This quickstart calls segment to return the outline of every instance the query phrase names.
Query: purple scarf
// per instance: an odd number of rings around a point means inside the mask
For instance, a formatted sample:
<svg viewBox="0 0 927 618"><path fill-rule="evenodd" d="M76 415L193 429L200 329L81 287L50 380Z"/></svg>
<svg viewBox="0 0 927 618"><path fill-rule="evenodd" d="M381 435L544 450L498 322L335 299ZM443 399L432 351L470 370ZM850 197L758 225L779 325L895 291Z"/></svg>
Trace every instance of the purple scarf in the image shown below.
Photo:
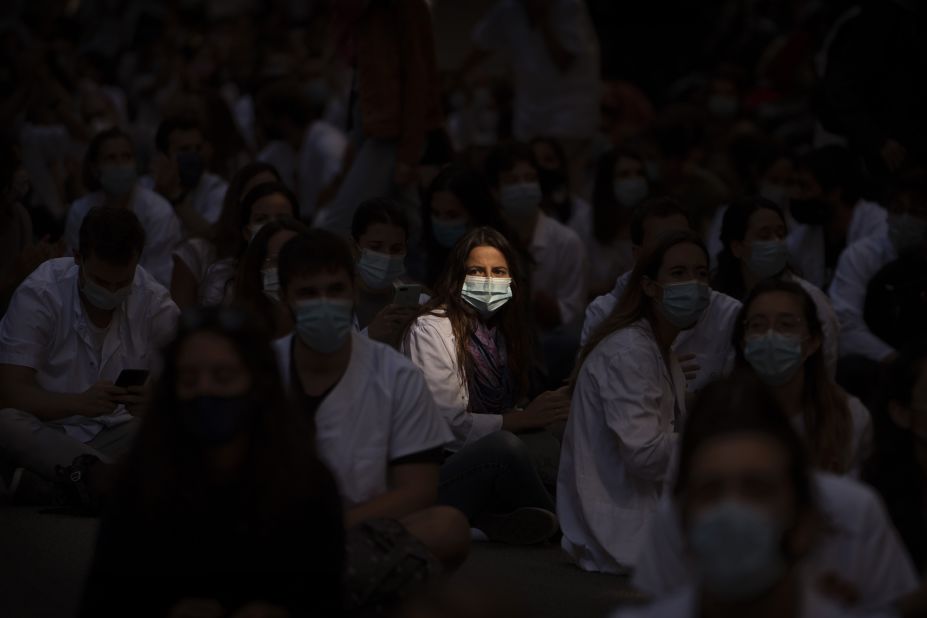
<svg viewBox="0 0 927 618"><path fill-rule="evenodd" d="M504 339L496 327L488 327L479 321L475 330L469 339L467 347L472 361L472 372L468 379L469 407L471 413L500 414L514 405L514 392L511 375L508 367Z"/></svg>

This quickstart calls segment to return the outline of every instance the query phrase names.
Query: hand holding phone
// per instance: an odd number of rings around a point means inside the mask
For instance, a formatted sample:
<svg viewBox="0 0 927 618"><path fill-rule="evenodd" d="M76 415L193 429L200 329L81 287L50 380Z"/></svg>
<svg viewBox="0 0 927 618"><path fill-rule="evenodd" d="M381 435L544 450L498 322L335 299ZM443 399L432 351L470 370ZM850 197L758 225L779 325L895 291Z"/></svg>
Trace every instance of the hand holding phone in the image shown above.
<svg viewBox="0 0 927 618"><path fill-rule="evenodd" d="M149 371L145 369L123 369L120 373L115 383L115 386L122 388L141 386L145 383L149 375Z"/></svg>
<svg viewBox="0 0 927 618"><path fill-rule="evenodd" d="M395 292L392 304L404 307L418 307L420 303L419 301L422 293L423 286L419 284L395 282L394 285Z"/></svg>

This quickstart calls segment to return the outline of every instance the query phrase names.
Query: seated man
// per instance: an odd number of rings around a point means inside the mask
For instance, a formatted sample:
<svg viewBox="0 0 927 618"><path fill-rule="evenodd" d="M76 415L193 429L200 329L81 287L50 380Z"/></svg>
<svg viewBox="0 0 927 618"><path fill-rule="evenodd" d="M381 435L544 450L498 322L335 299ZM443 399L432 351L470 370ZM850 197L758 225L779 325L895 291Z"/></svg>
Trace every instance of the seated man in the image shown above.
<svg viewBox="0 0 927 618"><path fill-rule="evenodd" d="M712 290L709 305L695 326L680 333L673 346L678 355L687 379L687 390L694 392L728 372L733 365L734 352L731 343L731 336L741 304L738 300ZM664 234L678 230L691 228L687 213L681 204L670 198L655 198L642 203L634 212L630 225L632 253L635 259L644 251L648 249ZM586 309L580 344L585 345L591 338L596 329L604 322L617 306L630 278L630 271L618 277L612 291L593 300Z"/></svg>
<svg viewBox="0 0 927 618"><path fill-rule="evenodd" d="M151 370L158 348L171 337L179 311L164 288L138 264L146 238L138 219L130 210L105 207L91 208L81 223L76 257L52 259L42 264L19 286L0 325L0 459L53 481L58 479L58 468L68 468L79 456L82 469L97 461L110 462L126 450L144 402L141 374L136 372L131 386L115 386L123 370Z"/></svg>
<svg viewBox="0 0 927 618"><path fill-rule="evenodd" d="M294 313L296 332L275 342L283 379L305 413L314 419L319 455L335 476L345 507L346 529L364 524L367 531L387 520L397 520L406 530L398 529L392 521L386 524L401 536L408 531L446 565L455 565L465 558L469 540L468 524L462 514L452 508L434 506L437 497L439 470L445 446L453 436L440 415L420 371L406 358L389 347L352 332L355 292L354 261L347 243L329 232L315 230L286 242L278 257L278 272L282 298ZM350 539L348 563L353 562Z"/></svg>

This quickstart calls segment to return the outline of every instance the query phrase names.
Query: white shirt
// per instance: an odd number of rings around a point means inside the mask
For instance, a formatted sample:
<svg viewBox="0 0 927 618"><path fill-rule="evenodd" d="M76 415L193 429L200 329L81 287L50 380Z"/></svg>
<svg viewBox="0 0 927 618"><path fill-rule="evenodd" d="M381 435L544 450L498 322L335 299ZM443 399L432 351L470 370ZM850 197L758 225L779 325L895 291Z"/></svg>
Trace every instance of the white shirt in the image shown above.
<svg viewBox="0 0 927 618"><path fill-rule="evenodd" d="M670 468L678 443L677 429L685 415L685 379L675 355L671 352L668 369L647 320L642 319L608 336L588 355L577 377L562 446L557 488L557 512L563 533L562 546L584 570L623 573L636 562L643 529L656 507L670 474Z"/></svg>
<svg viewBox="0 0 927 618"><path fill-rule="evenodd" d="M587 250L588 254L589 286L594 290L606 289L612 285L616 278L633 268L634 262L631 249L632 245L630 239L616 239L607 244L602 244L596 237L594 233L594 214L591 205L578 197L572 196L572 212L568 224L579 236Z"/></svg>
<svg viewBox="0 0 927 618"><path fill-rule="evenodd" d="M319 456L335 476L343 501L349 508L366 502L387 492L388 465L395 460L443 446L451 439L451 433L436 411L433 400L419 370L409 361L390 347L352 333L350 362L344 374L318 407L314 418ZM293 379L292 354L293 334L273 342L283 378L286 383Z"/></svg>
<svg viewBox="0 0 927 618"><path fill-rule="evenodd" d="M19 286L0 325L0 363L28 367L36 370L36 384L47 392L72 394L82 392L100 380L115 381L123 369L154 369L159 350L173 335L179 310L171 300L168 291L158 283L141 267L137 267L129 298L113 312L112 321L104 333L101 351L96 351L93 334L78 293L79 268L72 258L59 258L44 262ZM114 414L95 417L71 416L59 421L68 435L84 442L91 440L102 428L125 422L131 418L121 405Z"/></svg>
<svg viewBox="0 0 927 618"><path fill-rule="evenodd" d="M868 283L883 267L898 258L897 252L888 237L886 231L882 235L865 238L847 247L839 259L834 278L829 290L834 309L841 326L840 337L840 356L860 355L873 360L880 361L893 352L893 348L873 333L863 319L863 315Z"/></svg>
<svg viewBox="0 0 927 618"><path fill-rule="evenodd" d="M260 152L256 156L257 160L271 165L275 168L284 184L294 192L297 190L296 179L297 157L297 152L290 144L283 140L277 140L269 141Z"/></svg>
<svg viewBox="0 0 927 618"><path fill-rule="evenodd" d="M611 618L697 618L701 615L698 592L694 586L689 585L676 591L669 595L642 606L630 606L619 609L611 615ZM801 597L800 618L889 618L895 614L888 612L858 612L841 605L819 594L814 583L802 572L801 577Z"/></svg>
<svg viewBox="0 0 927 618"><path fill-rule="evenodd" d="M813 487L816 491L818 507L830 524L813 550L803 561L803 568L814 578L833 572L857 588L861 608L877 608L888 605L917 587L918 579L912 563L879 498L871 488L851 479L824 473L814 473ZM693 583L694 573L687 557L678 512L670 499L664 499L660 504L645 534L633 582L636 587L646 593L658 597L668 595Z"/></svg>
<svg viewBox="0 0 927 618"><path fill-rule="evenodd" d="M165 287L170 285L172 270L172 252L181 240L181 224L169 203L156 193L137 184L134 189L129 205L130 210L136 214L145 232L145 245L138 263L150 274ZM105 197L101 190L80 198L72 204L68 213L65 231L65 238L70 251L77 251L79 247L79 229L84 218L91 208L104 205Z"/></svg>
<svg viewBox="0 0 927 618"><path fill-rule="evenodd" d="M469 411L469 390L461 376L457 357L456 342L450 320L443 315L426 314L417 318L410 327L400 349L414 364L420 368L440 413L453 433L453 441L447 448L454 451L502 428L502 415L492 414L474 414Z"/></svg>
<svg viewBox="0 0 927 618"><path fill-rule="evenodd" d="M828 374L833 378L836 374L840 333L840 324L830 300L822 290L809 282L795 275L787 275L789 280L801 286L814 302L818 318L821 323L823 339L822 344L822 351Z"/></svg>
<svg viewBox="0 0 927 618"><path fill-rule="evenodd" d="M871 453L873 436L872 419L869 411L859 399L847 393L847 404L850 417L851 428L850 447L850 459L847 474L854 478L859 478L862 466ZM806 436L806 429L804 418L800 413L790 417L793 426L799 435Z"/></svg>
<svg viewBox="0 0 927 618"><path fill-rule="evenodd" d="M824 232L822 226L816 225L797 224L792 226L786 240L790 253L790 263L796 267L798 274L821 289L826 289L830 282L833 273L826 273ZM847 234L846 247L865 237L884 235L887 229L887 213L878 203L860 200L854 208Z"/></svg>
<svg viewBox="0 0 927 618"><path fill-rule="evenodd" d="M539 28L534 29L529 25L526 12L518 0L501 0L493 6L476 27L473 34L473 43L480 49L506 52L510 60L514 77L514 134L519 141L526 141L538 136L548 136L560 138L590 138L598 130L600 81L599 70L599 48L595 32L583 3L578 0L557 0L549 3L550 27L562 47L574 56L568 70L562 71L554 64Z"/></svg>
<svg viewBox="0 0 927 618"><path fill-rule="evenodd" d="M228 305L232 303L234 296L234 280L239 262L233 258L224 258L209 265L198 288L198 303L203 306L211 306Z"/></svg>
<svg viewBox="0 0 927 618"><path fill-rule="evenodd" d="M192 190L190 194L191 203L197 214L209 224L213 224L217 222L221 215L226 191L229 184L219 176L208 172L204 172L196 186ZM148 174L139 178L139 183L146 188L154 191L154 178Z"/></svg>
<svg viewBox="0 0 927 618"><path fill-rule="evenodd" d="M318 198L321 191L332 182L341 170L343 158L347 147L348 139L340 129L322 120L316 120L308 127L298 156L298 163L296 167L295 189L300 204L300 217L309 221L316 211Z"/></svg>
<svg viewBox="0 0 927 618"><path fill-rule="evenodd" d="M586 302L587 286L587 267L586 252L582 241L574 231L547 215L540 212L529 249L530 254L534 262L530 280L533 292L544 291L558 302L563 324L569 324L581 316Z"/></svg>
<svg viewBox="0 0 927 618"><path fill-rule="evenodd" d="M740 302L724 294L712 290L708 306L694 327L681 332L672 345L676 355L695 354L695 360L700 367L695 378L688 385L688 390L695 392L714 380L728 373L733 366L734 350L731 343L734 326L741 307ZM587 307L581 337L581 344L585 345L595 331L611 314L617 305L630 278L630 273L626 273L616 280L615 288L610 292L597 298Z"/></svg>
<svg viewBox="0 0 927 618"><path fill-rule="evenodd" d="M211 242L203 238L197 237L192 237L185 240L174 249L173 256L182 262L193 276L198 285L202 282L210 265L215 261L215 256L216 252L215 247Z"/></svg>

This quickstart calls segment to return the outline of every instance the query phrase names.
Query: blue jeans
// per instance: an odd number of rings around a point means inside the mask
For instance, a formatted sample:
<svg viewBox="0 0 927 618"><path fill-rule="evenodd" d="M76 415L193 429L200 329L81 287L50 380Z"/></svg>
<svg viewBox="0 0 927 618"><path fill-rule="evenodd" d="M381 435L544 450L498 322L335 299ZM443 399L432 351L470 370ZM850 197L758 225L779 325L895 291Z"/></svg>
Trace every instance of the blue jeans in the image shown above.
<svg viewBox="0 0 927 618"><path fill-rule="evenodd" d="M441 469L437 503L454 507L463 512L471 522L482 513L506 513L521 507L540 507L554 512L555 506L552 498L545 488L533 464L528 448L517 436L507 431L498 431L465 446L446 460Z"/></svg>

